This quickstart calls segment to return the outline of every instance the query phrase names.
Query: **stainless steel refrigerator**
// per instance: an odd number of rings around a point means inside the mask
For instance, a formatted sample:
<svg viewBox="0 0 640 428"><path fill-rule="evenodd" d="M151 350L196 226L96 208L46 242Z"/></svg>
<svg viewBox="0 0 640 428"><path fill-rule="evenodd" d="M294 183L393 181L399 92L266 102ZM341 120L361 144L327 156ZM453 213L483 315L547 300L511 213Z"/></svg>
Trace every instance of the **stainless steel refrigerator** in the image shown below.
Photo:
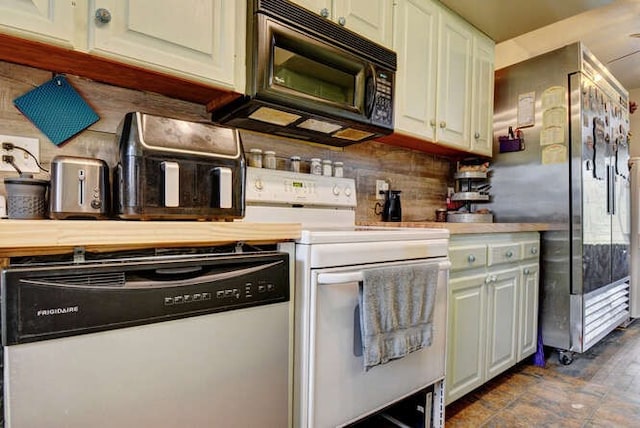
<svg viewBox="0 0 640 428"><path fill-rule="evenodd" d="M629 249L630 227L628 130L629 126L628 93L582 43L575 43L496 71L495 82L493 172L491 180L493 198L489 205L497 222L546 222L554 224L554 230L542 233L541 276L541 321L543 344L558 348L560 361L569 365L575 352L584 352L617 327L629 319Z"/></svg>

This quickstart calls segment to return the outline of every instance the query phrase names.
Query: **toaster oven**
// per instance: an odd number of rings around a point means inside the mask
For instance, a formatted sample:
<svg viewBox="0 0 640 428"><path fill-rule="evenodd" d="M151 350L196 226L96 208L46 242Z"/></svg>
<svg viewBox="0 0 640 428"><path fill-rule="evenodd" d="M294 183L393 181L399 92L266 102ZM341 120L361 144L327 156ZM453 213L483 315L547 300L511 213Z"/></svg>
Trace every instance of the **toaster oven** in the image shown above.
<svg viewBox="0 0 640 428"><path fill-rule="evenodd" d="M117 215L122 219L159 220L231 220L244 217L245 158L239 134L236 129L205 123L193 122L136 112L125 114L116 134L119 141L118 162L114 169L114 203Z"/></svg>

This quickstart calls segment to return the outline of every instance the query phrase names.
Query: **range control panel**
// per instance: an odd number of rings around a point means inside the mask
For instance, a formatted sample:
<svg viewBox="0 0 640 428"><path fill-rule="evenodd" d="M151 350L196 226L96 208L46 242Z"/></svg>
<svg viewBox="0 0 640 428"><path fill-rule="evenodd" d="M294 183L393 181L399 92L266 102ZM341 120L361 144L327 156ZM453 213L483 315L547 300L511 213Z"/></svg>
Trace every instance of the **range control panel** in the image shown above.
<svg viewBox="0 0 640 428"><path fill-rule="evenodd" d="M355 179L323 176L262 168L247 167L246 198L246 203L258 203L344 207L355 208L357 202L355 183Z"/></svg>

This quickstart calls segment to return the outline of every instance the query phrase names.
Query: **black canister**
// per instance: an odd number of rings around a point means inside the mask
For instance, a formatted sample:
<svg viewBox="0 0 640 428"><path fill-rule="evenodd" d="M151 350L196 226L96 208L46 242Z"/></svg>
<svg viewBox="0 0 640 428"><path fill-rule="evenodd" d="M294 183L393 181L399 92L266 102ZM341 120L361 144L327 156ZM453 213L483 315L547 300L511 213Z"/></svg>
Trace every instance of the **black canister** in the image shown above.
<svg viewBox="0 0 640 428"><path fill-rule="evenodd" d="M401 191L397 190L390 190L386 192L385 198L386 197L382 213L382 220L385 221L396 222L400 222L402 217L402 211L401 206L400 195Z"/></svg>

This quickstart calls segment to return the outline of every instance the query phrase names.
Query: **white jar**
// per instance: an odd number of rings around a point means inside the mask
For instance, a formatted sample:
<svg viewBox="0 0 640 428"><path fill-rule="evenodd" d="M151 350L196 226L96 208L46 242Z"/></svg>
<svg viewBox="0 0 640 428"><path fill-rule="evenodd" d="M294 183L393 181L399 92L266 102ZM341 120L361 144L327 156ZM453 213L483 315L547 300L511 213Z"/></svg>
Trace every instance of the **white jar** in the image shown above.
<svg viewBox="0 0 640 428"><path fill-rule="evenodd" d="M326 159L322 161L322 175L325 176L332 176L332 161L327 159Z"/></svg>
<svg viewBox="0 0 640 428"><path fill-rule="evenodd" d="M249 157L248 162L249 166L258 168L262 168L262 150L258 148L252 148L249 152Z"/></svg>
<svg viewBox="0 0 640 428"><path fill-rule="evenodd" d="M300 156L291 156L290 159L290 170L293 172L300 172L300 163L301 159Z"/></svg>
<svg viewBox="0 0 640 428"><path fill-rule="evenodd" d="M311 161L310 169L310 173L314 175L322 175L322 167L321 160L318 158L312 158Z"/></svg>
<svg viewBox="0 0 640 428"><path fill-rule="evenodd" d="M343 162L337 161L333 163L333 176L336 177L343 177Z"/></svg>
<svg viewBox="0 0 640 428"><path fill-rule="evenodd" d="M265 168L272 169L276 169L276 161L275 152L273 151L265 151L263 155L263 165Z"/></svg>

